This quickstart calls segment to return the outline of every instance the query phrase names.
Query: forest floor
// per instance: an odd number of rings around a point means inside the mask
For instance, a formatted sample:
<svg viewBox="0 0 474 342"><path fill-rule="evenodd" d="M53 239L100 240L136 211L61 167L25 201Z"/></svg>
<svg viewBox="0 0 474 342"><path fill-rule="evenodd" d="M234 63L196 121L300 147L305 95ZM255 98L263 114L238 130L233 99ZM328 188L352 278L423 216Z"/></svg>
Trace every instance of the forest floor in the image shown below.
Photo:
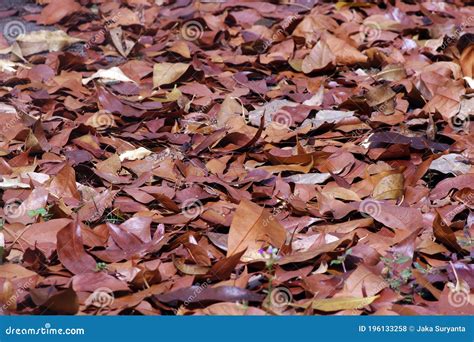
<svg viewBox="0 0 474 342"><path fill-rule="evenodd" d="M472 118L474 114L474 9L461 1L443 2L407 1L345 2L306 0L261 2L253 1L129 0L125 1L63 0L2 1L0 5L0 314L163 315L430 315L474 314L473 228L474 186Z"/></svg>

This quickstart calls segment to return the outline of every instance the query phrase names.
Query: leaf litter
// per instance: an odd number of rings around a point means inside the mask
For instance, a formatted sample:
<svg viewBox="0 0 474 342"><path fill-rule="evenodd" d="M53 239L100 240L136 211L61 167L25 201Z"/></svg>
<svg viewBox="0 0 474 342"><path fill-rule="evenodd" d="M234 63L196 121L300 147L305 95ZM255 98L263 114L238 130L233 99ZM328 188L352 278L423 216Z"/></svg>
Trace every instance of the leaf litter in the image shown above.
<svg viewBox="0 0 474 342"><path fill-rule="evenodd" d="M17 10L19 30L25 29L23 21L41 26L39 30L15 34L4 29L0 41L0 99L0 310L2 314L177 315L399 315L474 314L474 284L472 259L474 216L473 123L474 10L460 3L386 1L366 3L302 1L278 2L120 1L116 2L48 0Z"/></svg>

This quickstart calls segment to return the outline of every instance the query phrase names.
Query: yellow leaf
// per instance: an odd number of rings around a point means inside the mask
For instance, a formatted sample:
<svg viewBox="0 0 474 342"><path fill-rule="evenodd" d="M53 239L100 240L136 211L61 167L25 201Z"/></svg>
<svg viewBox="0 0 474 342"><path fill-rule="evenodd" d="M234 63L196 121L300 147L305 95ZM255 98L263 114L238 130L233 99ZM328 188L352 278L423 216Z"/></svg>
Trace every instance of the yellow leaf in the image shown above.
<svg viewBox="0 0 474 342"><path fill-rule="evenodd" d="M378 200L387 199L397 199L403 196L404 190L404 176L400 172L395 174L391 174L381 179L377 184L374 189L373 194L373 198Z"/></svg>
<svg viewBox="0 0 474 342"><path fill-rule="evenodd" d="M197 265L185 264L184 259L175 259L174 262L175 267L180 271L185 274L192 275L203 275L207 274L210 269L210 267L202 266Z"/></svg>
<svg viewBox="0 0 474 342"><path fill-rule="evenodd" d="M336 198L349 201L361 201L361 198L354 191L340 187L334 187L332 188L324 189L323 192L326 195L332 198Z"/></svg>
<svg viewBox="0 0 474 342"><path fill-rule="evenodd" d="M351 297L330 298L313 300L311 305L313 309L320 311L328 312L344 310L359 309L365 306L370 304L379 297L377 294L376 296L366 297L361 298Z"/></svg>
<svg viewBox="0 0 474 342"><path fill-rule="evenodd" d="M163 63L159 63L154 65L153 76L153 86L156 88L162 85L174 83L177 80L188 70L190 64L184 63L171 63L165 62Z"/></svg>
<svg viewBox="0 0 474 342"><path fill-rule="evenodd" d="M185 58L191 58L191 54L188 46L186 42L180 40L180 41L175 42L168 50L176 53L184 57Z"/></svg>
<svg viewBox="0 0 474 342"><path fill-rule="evenodd" d="M301 68L304 73L310 73L314 71L319 71L324 69L335 63L336 58L329 46L324 40L320 40L313 48L307 56L303 60Z"/></svg>
<svg viewBox="0 0 474 342"><path fill-rule="evenodd" d="M358 3L342 1L338 1L335 6L337 10L340 10L345 7L353 8L364 7L370 7L373 5L369 3Z"/></svg>

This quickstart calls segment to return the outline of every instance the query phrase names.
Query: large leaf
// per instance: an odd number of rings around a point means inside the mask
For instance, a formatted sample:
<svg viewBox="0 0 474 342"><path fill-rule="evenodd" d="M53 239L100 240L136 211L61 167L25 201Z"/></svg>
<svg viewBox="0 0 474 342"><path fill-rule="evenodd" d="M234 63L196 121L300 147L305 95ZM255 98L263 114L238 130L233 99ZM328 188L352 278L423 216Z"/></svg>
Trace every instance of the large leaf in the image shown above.
<svg viewBox="0 0 474 342"><path fill-rule="evenodd" d="M153 74L153 87L160 87L161 85L172 84L182 76L189 68L189 64L183 63L170 63L164 62L166 63L159 63L154 65Z"/></svg>
<svg viewBox="0 0 474 342"><path fill-rule="evenodd" d="M270 214L267 210L248 200L243 199L240 203L233 217L229 233L227 257L233 255L247 249L245 253L242 257L242 260L247 261L259 259L262 257L257 253L259 249L268 245L278 248L282 247L286 239L286 232L284 228L275 217Z"/></svg>
<svg viewBox="0 0 474 342"><path fill-rule="evenodd" d="M57 233L57 251L59 259L65 268L75 274L85 273L95 271L96 267L96 263L93 257L86 253L84 248L81 230L81 226L77 219L62 229Z"/></svg>
<svg viewBox="0 0 474 342"><path fill-rule="evenodd" d="M68 36L64 31L59 30L55 31L50 31L43 30L31 32L25 35L20 35L17 39L18 45L20 46L22 54L25 56L29 56L35 54L46 51L52 52L56 51L60 51L66 48L75 43L83 41L80 39Z"/></svg>
<svg viewBox="0 0 474 342"><path fill-rule="evenodd" d="M320 40L313 48L307 56L303 59L302 66L302 71L305 73L309 73L315 71L320 71L325 69L335 64L336 58L328 45L324 40Z"/></svg>
<svg viewBox="0 0 474 342"><path fill-rule="evenodd" d="M343 310L348 310L361 309L366 306L370 304L379 297L378 294L377 296L365 297L361 298L351 297L341 297L321 299L313 300L311 304L312 308L319 311L330 312L338 311Z"/></svg>
<svg viewBox="0 0 474 342"><path fill-rule="evenodd" d="M391 228L409 230L415 230L423 226L423 218L419 209L398 206L379 201L368 199L360 202L359 211L371 216L373 218Z"/></svg>
<svg viewBox="0 0 474 342"><path fill-rule="evenodd" d="M338 38L324 31L323 38L327 45L336 59L336 63L346 65L351 65L359 63L363 63L367 62L367 56L362 53L354 47L344 40Z"/></svg>
<svg viewBox="0 0 474 342"><path fill-rule="evenodd" d="M468 252L460 246L456 238L456 236L452 230L449 225L446 224L438 213L437 213L433 223L433 231L435 238L445 245L449 249L455 252L462 254L468 254Z"/></svg>
<svg viewBox="0 0 474 342"><path fill-rule="evenodd" d="M72 315L77 313L79 309L79 300L76 293L72 288L68 288L64 290L57 290L55 287L51 286L49 287L37 288L30 291L31 298L35 304L40 307L42 312L52 312L64 315Z"/></svg>
<svg viewBox="0 0 474 342"><path fill-rule="evenodd" d="M254 293L248 290L232 286L209 287L209 285L202 285L200 286L193 286L177 290L169 293L158 295L156 297L160 302L169 303L177 302L194 303L219 302L230 302L241 301L260 302L264 299L264 295Z"/></svg>

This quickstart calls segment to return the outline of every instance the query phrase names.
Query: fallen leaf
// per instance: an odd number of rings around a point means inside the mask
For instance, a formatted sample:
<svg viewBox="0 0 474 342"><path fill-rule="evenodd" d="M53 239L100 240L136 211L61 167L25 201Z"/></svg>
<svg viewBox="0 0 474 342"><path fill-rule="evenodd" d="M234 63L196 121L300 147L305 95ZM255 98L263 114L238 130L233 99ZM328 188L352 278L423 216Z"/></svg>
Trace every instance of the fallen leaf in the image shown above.
<svg viewBox="0 0 474 342"><path fill-rule="evenodd" d="M232 221L229 233L227 257L229 257L246 249L246 253L242 256L242 260L247 261L262 259L257 250L268 245L278 248L282 247L286 239L286 232L282 225L278 222L276 218L263 208L250 201L243 199L235 212Z"/></svg>
<svg viewBox="0 0 474 342"><path fill-rule="evenodd" d="M101 69L89 77L85 79L82 80L82 84L86 85L87 84L91 81L95 79L101 79L104 83L113 82L131 82L135 83L135 82L126 76L119 67L113 67L109 69Z"/></svg>
<svg viewBox="0 0 474 342"><path fill-rule="evenodd" d="M159 63L154 65L153 74L153 85L155 88L164 85L173 83L179 79L189 68L189 64L183 63Z"/></svg>
<svg viewBox="0 0 474 342"><path fill-rule="evenodd" d="M379 298L378 294L377 296L365 297L361 298L351 297L338 297L322 299L312 300L311 307L316 310L326 312L331 312L343 310L360 309L370 304L378 298Z"/></svg>
<svg viewBox="0 0 474 342"><path fill-rule="evenodd" d="M91 272L95 271L96 267L96 263L93 257L86 253L83 242L80 223L77 220L72 222L62 229L57 234L57 249L58 257L62 264L70 271L75 274Z"/></svg>
<svg viewBox="0 0 474 342"><path fill-rule="evenodd" d="M34 31L24 35L20 35L16 40L20 48L23 55L28 56L42 52L47 51L51 52L60 51L76 43L84 41L78 38L71 37L64 32L60 30L54 31L49 31L44 30L40 31Z"/></svg>

